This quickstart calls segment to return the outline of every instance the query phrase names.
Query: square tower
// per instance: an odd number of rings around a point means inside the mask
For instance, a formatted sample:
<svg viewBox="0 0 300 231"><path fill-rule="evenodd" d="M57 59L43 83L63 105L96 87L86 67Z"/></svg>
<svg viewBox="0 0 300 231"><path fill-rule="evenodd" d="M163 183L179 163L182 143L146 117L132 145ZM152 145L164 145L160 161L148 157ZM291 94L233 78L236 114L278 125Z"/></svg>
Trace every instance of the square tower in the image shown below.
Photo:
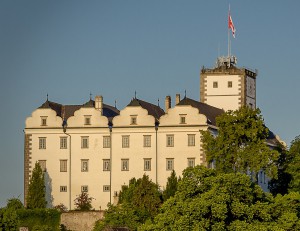
<svg viewBox="0 0 300 231"><path fill-rule="evenodd" d="M240 68L236 67L236 58L233 56L229 57L219 57L217 60L216 67L211 69L203 67L200 74L200 102L208 104L212 106L224 109L225 111L232 110L236 110L241 107L247 105L252 108L256 108L256 81L257 71L254 72L250 70L244 68Z"/></svg>

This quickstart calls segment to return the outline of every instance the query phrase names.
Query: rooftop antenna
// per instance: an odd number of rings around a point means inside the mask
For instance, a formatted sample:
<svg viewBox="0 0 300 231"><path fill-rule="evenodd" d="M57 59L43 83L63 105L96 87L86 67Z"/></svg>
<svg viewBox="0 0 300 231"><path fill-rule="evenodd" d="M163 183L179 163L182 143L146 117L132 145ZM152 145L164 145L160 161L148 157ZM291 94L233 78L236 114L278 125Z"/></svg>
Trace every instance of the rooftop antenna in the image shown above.
<svg viewBox="0 0 300 231"><path fill-rule="evenodd" d="M186 97L186 89L185 91L185 99Z"/></svg>
<svg viewBox="0 0 300 231"><path fill-rule="evenodd" d="M47 102L48 100L48 92L47 94Z"/></svg>

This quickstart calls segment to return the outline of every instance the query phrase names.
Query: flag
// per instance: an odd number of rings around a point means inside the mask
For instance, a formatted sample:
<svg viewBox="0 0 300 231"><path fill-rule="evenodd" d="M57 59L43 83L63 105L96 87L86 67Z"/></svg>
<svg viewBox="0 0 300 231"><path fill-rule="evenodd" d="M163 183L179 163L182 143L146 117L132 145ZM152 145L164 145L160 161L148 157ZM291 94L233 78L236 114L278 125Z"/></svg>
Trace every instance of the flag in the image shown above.
<svg viewBox="0 0 300 231"><path fill-rule="evenodd" d="M236 32L231 16L229 11L228 18L228 28L231 29L233 37L235 38L235 30Z"/></svg>

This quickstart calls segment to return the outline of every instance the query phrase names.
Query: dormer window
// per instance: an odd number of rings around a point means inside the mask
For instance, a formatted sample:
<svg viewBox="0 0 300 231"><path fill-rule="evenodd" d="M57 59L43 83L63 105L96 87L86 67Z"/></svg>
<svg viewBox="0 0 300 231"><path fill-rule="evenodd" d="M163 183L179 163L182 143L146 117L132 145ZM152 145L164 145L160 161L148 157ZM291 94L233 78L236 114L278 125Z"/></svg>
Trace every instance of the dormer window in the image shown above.
<svg viewBox="0 0 300 231"><path fill-rule="evenodd" d="M47 117L46 116L42 116L41 119L41 126L47 126Z"/></svg>
<svg viewBox="0 0 300 231"><path fill-rule="evenodd" d="M91 116L84 116L84 125L91 125Z"/></svg>
<svg viewBox="0 0 300 231"><path fill-rule="evenodd" d="M180 124L186 124L186 115L180 115Z"/></svg>
<svg viewBox="0 0 300 231"><path fill-rule="evenodd" d="M131 118L131 123L129 124L133 125L136 125L137 123L137 116L136 115L132 115Z"/></svg>

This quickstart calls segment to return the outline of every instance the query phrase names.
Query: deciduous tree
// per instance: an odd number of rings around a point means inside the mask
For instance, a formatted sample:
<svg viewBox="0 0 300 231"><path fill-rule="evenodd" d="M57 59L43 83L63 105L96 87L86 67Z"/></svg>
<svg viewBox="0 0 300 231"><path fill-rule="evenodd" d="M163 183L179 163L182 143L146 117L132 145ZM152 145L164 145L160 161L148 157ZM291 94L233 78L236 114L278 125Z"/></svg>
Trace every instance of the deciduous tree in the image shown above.
<svg viewBox="0 0 300 231"><path fill-rule="evenodd" d="M217 118L218 136L211 135L210 131L202 131L202 136L203 148L205 152L207 161L215 163L217 171L226 173L235 172L245 173L252 172L256 177L258 172L263 169L269 177L277 177L277 170L276 161L279 155L276 150L272 150L267 146L266 141L268 134L268 130L265 125L259 109L254 110L248 107L243 107L235 111L228 111Z"/></svg>
<svg viewBox="0 0 300 231"><path fill-rule="evenodd" d="M75 198L74 203L76 210L87 211L92 209L92 204L91 204L93 199L94 199L93 197L89 197L89 194L86 192L82 192L81 194L77 195L77 198Z"/></svg>

